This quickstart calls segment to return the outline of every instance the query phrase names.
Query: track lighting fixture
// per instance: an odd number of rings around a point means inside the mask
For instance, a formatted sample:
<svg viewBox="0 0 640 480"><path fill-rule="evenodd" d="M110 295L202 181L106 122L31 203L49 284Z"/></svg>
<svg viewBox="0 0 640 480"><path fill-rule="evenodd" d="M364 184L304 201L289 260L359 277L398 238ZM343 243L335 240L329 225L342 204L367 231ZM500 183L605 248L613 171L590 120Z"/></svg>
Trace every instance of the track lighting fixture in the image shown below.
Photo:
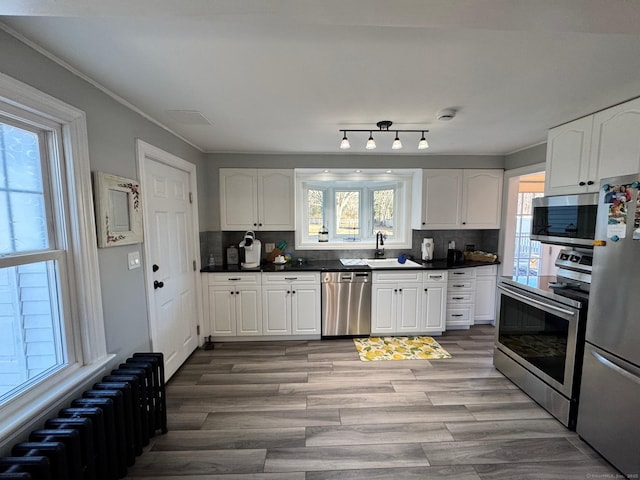
<svg viewBox="0 0 640 480"><path fill-rule="evenodd" d="M389 129L393 123L392 121L386 120L375 123L378 128L375 133L390 133L395 132L395 137L391 148L394 150L402 149L403 147L402 143L399 137L399 133L421 133L421 137L417 148L421 150L428 148L429 145L425 137L425 132L429 132L429 130L396 130L390 131ZM376 143L373 137L373 130L339 130L344 133L340 145L340 149L347 149L351 146L347 136L347 132L369 132L369 137L365 147L368 151L376 148Z"/></svg>
<svg viewBox="0 0 640 480"><path fill-rule="evenodd" d="M349 149L351 146L349 140L348 140L346 135L346 131L342 131L344 132L344 134L343 138L340 144L340 149Z"/></svg>

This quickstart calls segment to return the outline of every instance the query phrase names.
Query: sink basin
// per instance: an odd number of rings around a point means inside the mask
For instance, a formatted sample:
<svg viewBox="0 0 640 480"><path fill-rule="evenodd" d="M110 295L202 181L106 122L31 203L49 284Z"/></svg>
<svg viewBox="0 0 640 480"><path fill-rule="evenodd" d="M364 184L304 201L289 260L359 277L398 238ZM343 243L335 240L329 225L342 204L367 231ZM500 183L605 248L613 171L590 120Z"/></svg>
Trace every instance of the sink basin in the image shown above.
<svg viewBox="0 0 640 480"><path fill-rule="evenodd" d="M412 268L421 267L421 264L415 262L407 259L404 264L398 262L397 258L384 258L380 259L363 259L369 267L374 269L379 268Z"/></svg>

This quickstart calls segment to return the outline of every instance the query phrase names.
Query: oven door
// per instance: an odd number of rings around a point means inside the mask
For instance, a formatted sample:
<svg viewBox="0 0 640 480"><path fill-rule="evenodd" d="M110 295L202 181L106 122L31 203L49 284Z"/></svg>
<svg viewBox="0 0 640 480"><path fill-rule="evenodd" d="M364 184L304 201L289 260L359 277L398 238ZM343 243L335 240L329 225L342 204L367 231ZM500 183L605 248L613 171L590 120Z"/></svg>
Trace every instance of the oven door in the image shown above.
<svg viewBox="0 0 640 480"><path fill-rule="evenodd" d="M506 284L498 284L500 295L499 300L498 327L496 333L496 347L501 351L567 398L573 398L573 381L576 364L577 343L581 310Z"/></svg>

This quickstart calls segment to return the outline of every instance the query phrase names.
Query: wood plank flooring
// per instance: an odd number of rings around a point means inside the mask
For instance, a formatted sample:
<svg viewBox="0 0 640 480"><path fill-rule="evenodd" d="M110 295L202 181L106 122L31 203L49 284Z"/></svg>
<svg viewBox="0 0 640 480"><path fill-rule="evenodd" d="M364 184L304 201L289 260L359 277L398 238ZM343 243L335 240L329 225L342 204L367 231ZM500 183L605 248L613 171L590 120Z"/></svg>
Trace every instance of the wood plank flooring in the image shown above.
<svg viewBox="0 0 640 480"><path fill-rule="evenodd" d="M313 341L216 343L214 351L197 350L167 385L169 433L156 436L130 469L128 479L152 478L198 480L348 480L363 479L500 480L621 478L618 473L585 444L492 367L493 326L474 326L468 331L451 331L435 339L453 355L453 359L361 362L351 339Z"/></svg>

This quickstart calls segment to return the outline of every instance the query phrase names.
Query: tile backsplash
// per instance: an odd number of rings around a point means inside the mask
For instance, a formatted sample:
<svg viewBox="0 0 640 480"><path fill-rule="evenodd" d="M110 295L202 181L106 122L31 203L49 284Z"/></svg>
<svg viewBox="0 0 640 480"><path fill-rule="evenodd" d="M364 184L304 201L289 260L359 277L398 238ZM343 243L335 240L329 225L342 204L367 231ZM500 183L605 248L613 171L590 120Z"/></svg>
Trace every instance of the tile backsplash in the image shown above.
<svg viewBox="0 0 640 480"><path fill-rule="evenodd" d="M420 259L420 247L423 238L434 238L434 256L437 260L446 258L448 243L454 240L457 249L464 250L465 245L472 244L479 250L497 254L499 230L494 229L490 230L412 230L412 249L392 249L386 248L384 256L393 257L406 252ZM293 231L271 231L267 232L256 232L256 236L263 244L263 259L267 255L264 246L267 242L277 244L283 241L287 244L286 252L290 252L293 258L302 258L309 261L316 260L328 260L342 258L372 258L374 253L372 248L357 250L294 250L295 240ZM235 231L207 231L200 233L200 248L202 265L206 267L210 255L213 254L217 266L225 263L226 249L229 245L238 245L243 238L245 232Z"/></svg>

